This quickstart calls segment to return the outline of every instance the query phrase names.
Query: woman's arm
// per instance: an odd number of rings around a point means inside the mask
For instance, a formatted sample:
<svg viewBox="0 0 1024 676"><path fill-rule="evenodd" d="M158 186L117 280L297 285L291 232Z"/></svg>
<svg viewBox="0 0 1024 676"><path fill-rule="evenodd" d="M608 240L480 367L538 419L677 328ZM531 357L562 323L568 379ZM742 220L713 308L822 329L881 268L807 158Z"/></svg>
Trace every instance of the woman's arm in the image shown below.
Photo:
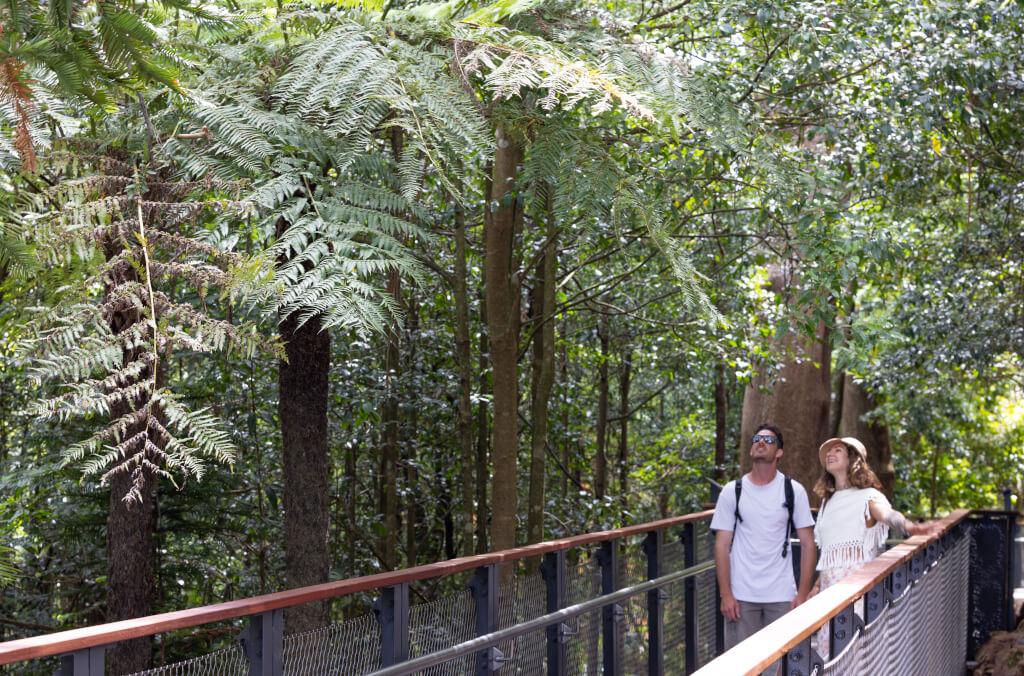
<svg viewBox="0 0 1024 676"><path fill-rule="evenodd" d="M871 527L878 523L884 523L906 536L930 534L934 530L935 524L931 522L917 523L907 520L902 513L878 501L872 500L868 503L870 516L866 526Z"/></svg>

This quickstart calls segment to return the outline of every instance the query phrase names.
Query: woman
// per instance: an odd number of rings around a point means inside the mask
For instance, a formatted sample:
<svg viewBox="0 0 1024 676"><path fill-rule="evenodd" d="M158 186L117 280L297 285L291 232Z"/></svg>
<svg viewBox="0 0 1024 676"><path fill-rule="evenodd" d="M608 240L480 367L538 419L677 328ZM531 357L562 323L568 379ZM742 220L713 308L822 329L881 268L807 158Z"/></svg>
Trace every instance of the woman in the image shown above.
<svg viewBox="0 0 1024 676"><path fill-rule="evenodd" d="M881 484L868 464L865 445L853 437L827 439L819 448L819 458L824 471L813 490L822 500L814 532L816 544L821 548L817 566L819 573L819 591L828 588L857 568L875 558L884 551L890 527L906 535L929 534L935 526L929 523L919 524L908 521L901 513L892 508L889 502L881 492ZM819 654L828 656L828 624L819 634Z"/></svg>

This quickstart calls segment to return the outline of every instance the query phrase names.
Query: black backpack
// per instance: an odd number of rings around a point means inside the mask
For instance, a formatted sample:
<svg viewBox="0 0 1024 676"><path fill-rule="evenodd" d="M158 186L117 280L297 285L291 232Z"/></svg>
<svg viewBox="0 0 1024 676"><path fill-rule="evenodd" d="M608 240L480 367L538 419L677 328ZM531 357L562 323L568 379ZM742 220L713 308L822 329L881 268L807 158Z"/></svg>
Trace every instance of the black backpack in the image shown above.
<svg viewBox="0 0 1024 676"><path fill-rule="evenodd" d="M787 529L781 553L782 558L786 558L788 553L789 544L791 535L796 531L793 520L793 516L795 501L792 480L789 476L783 474L784 478L785 506L788 514ZM743 521L739 511L739 504L742 487L742 477L735 481L735 511L734 532L739 523Z"/></svg>

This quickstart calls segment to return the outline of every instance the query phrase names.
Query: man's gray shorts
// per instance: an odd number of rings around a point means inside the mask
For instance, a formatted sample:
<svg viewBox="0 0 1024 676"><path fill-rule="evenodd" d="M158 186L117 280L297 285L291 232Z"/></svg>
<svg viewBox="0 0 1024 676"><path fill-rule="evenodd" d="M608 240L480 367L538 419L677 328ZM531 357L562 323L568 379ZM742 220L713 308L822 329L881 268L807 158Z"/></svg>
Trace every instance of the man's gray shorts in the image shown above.
<svg viewBox="0 0 1024 676"><path fill-rule="evenodd" d="M725 649L727 650L749 637L781 617L791 609L791 602L760 603L754 602L738 601L740 608L740 617L738 621L725 620ZM763 673L770 674L776 673L776 669L780 662L778 662Z"/></svg>

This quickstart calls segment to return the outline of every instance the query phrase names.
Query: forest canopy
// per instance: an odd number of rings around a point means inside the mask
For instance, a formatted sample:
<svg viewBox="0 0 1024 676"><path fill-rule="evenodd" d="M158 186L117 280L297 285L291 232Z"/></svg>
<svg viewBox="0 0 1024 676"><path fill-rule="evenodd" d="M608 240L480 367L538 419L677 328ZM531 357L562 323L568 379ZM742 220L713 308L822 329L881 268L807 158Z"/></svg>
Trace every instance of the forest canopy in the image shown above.
<svg viewBox="0 0 1024 676"><path fill-rule="evenodd" d="M1024 5L1000 0L914 3L723 0L646 1L152 0L86 3L13 0L0 8L0 579L0 640L187 607L695 511L708 501L711 486L739 476L751 433L768 417L787 432L783 469L809 486L818 477L817 443L839 433L861 437L895 506L921 517L1024 498ZM126 642L109 659L113 669L140 670L154 663L151 644ZM321 625L330 609L312 603L287 616L289 631Z"/></svg>

